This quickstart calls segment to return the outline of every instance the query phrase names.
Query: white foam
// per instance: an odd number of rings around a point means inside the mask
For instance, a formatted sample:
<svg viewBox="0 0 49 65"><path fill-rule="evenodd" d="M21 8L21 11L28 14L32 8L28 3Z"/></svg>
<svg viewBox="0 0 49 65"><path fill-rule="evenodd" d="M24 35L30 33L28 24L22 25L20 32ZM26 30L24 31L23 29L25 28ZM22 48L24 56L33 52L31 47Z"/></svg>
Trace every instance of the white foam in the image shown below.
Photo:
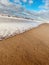
<svg viewBox="0 0 49 65"><path fill-rule="evenodd" d="M7 38L11 36L15 36L14 35L22 33L35 27L36 27L41 24L41 22L35 21L26 20L16 19L3 18L0 18L0 40L5 39L3 38Z"/></svg>

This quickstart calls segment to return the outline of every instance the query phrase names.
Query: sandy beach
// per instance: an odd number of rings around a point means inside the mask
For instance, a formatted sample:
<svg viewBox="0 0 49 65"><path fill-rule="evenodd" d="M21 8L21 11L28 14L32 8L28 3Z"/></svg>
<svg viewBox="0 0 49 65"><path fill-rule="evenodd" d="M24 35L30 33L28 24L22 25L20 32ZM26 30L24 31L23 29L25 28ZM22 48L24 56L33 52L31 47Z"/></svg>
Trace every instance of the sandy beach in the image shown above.
<svg viewBox="0 0 49 65"><path fill-rule="evenodd" d="M2 41L0 41L0 65L49 65L49 24L43 24L38 27L26 32L15 36L7 39L5 39Z"/></svg>

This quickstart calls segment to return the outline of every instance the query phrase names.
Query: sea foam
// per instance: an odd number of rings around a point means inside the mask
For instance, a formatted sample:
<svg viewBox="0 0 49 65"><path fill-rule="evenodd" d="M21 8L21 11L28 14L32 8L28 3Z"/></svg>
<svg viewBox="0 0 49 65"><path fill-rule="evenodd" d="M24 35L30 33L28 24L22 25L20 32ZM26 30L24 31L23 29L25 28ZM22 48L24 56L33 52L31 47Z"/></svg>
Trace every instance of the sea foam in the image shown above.
<svg viewBox="0 0 49 65"><path fill-rule="evenodd" d="M31 29L40 25L42 23L37 21L24 19L19 18L21 19L17 18L17 19L12 18L8 18L0 17L0 40L2 40L9 37L13 36L17 34L19 34Z"/></svg>

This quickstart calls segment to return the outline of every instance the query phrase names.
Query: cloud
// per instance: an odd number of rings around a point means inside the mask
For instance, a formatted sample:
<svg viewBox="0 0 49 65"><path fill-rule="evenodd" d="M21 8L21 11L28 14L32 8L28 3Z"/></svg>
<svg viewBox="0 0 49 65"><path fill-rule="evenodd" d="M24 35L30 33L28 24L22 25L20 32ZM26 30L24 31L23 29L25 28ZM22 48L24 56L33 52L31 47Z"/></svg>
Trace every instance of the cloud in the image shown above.
<svg viewBox="0 0 49 65"><path fill-rule="evenodd" d="M32 4L33 4L33 0L28 0L29 5ZM28 1L26 0L21 0L25 3Z"/></svg>
<svg viewBox="0 0 49 65"><path fill-rule="evenodd" d="M45 20L49 21L49 0L43 0L41 1L45 4L40 6L39 5L40 11L38 11L38 16Z"/></svg>
<svg viewBox="0 0 49 65"><path fill-rule="evenodd" d="M27 0L23 0L23 2L27 2Z"/></svg>
<svg viewBox="0 0 49 65"><path fill-rule="evenodd" d="M21 4L20 0L14 0L15 5L17 2L17 4Z"/></svg>
<svg viewBox="0 0 49 65"><path fill-rule="evenodd" d="M43 0L43 3L45 3L44 6L40 6L38 7L42 9L41 10L37 12L34 11L30 12L26 10L25 9L25 8L21 6L20 0L14 0L14 2L10 2L9 0L0 0L0 13L6 13L10 15L16 15L21 17L30 18L28 17L35 19L39 20L37 19L45 20L49 20L49 0ZM29 5L33 3L33 0L28 0L29 4ZM22 0L25 2L27 2L27 0ZM17 3L19 4L16 4ZM13 12L14 12L14 13L13 14Z"/></svg>
<svg viewBox="0 0 49 65"><path fill-rule="evenodd" d="M18 5L16 3L21 4L20 0L14 0L14 2L10 2L10 0L0 0L1 3L8 6L8 5L12 5L14 4Z"/></svg>
<svg viewBox="0 0 49 65"><path fill-rule="evenodd" d="M14 2L20 2L20 0L14 0Z"/></svg>
<svg viewBox="0 0 49 65"><path fill-rule="evenodd" d="M33 4L33 0L29 0L29 4Z"/></svg>
<svg viewBox="0 0 49 65"><path fill-rule="evenodd" d="M5 5L10 5L11 4L9 0L0 0L1 3Z"/></svg>
<svg viewBox="0 0 49 65"><path fill-rule="evenodd" d="M45 0L45 7L44 5L45 9L49 9L49 0Z"/></svg>

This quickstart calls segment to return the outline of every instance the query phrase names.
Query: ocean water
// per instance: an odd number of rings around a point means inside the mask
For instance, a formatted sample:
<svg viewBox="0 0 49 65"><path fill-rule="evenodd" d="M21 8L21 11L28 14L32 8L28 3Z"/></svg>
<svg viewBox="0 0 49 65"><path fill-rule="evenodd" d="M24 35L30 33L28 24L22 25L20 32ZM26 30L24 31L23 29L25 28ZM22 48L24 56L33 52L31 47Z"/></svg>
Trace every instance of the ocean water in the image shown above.
<svg viewBox="0 0 49 65"><path fill-rule="evenodd" d="M42 23L38 21L34 21L33 19L33 21L29 20L26 20L22 19L24 20L20 19L16 19L4 18L0 18L0 40L2 40L9 37L14 36L14 35L22 33L31 29L40 25L41 23L42 25Z"/></svg>

